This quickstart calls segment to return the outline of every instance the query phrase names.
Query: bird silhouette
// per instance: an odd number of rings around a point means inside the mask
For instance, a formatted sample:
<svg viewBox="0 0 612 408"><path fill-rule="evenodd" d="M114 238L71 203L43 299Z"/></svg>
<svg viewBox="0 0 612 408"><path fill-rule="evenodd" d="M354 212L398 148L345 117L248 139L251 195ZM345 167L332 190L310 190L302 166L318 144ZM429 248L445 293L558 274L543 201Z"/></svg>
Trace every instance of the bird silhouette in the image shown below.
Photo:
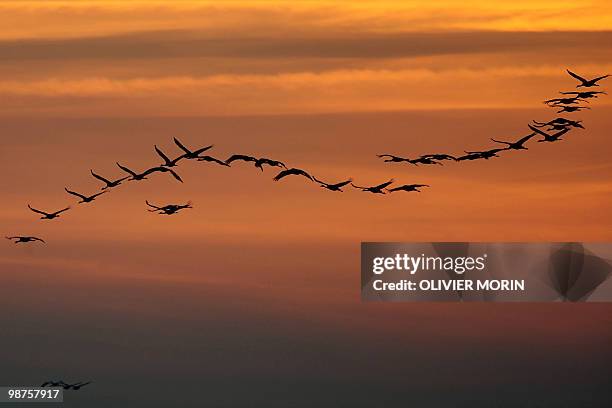
<svg viewBox="0 0 612 408"><path fill-rule="evenodd" d="M407 158L402 157L389 154L381 154L376 156L384 159L384 162L411 162L411 160Z"/></svg>
<svg viewBox="0 0 612 408"><path fill-rule="evenodd" d="M77 202L80 204L81 203L89 203L93 201L99 196L108 192L108 190L103 191L92 195L88 196L69 190L66 187L65 190L67 193L77 197L81 198L81 201Z"/></svg>
<svg viewBox="0 0 612 408"><path fill-rule="evenodd" d="M510 142L493 139L491 137L491 140L497 143L504 144L506 144L508 150L527 150L529 149L523 145L534 136L535 136L535 132L530 134L514 142Z"/></svg>
<svg viewBox="0 0 612 408"><path fill-rule="evenodd" d="M300 169L294 168L290 168L292 169L287 169L282 171L276 175L273 179L274 181L278 181L284 178L285 177L292 175L296 175L305 177L311 180L312 181L314 181L313 177L305 171Z"/></svg>
<svg viewBox="0 0 612 408"><path fill-rule="evenodd" d="M127 173L132 176L127 181L138 181L147 179L147 176L156 172L169 173L177 180L182 183L183 181L180 176L172 169L161 166L151 168L139 174L124 166L117 162L117 166Z"/></svg>
<svg viewBox="0 0 612 408"><path fill-rule="evenodd" d="M345 181L333 184L327 183L320 180L315 177L313 177L314 181L318 182L320 185L320 187L324 188L331 191L343 192L342 187L343 187L349 184L354 180L350 179L346 181Z"/></svg>
<svg viewBox="0 0 612 408"><path fill-rule="evenodd" d="M576 74L568 69L566 70L568 74L576 79L582 83L576 87L588 87L599 86L597 82L610 76L609 74L601 76L588 80Z"/></svg>
<svg viewBox="0 0 612 408"><path fill-rule="evenodd" d="M572 92L560 92L561 94L568 95L575 95L576 97L585 99L592 98L597 98L599 94L603 94L607 95L607 93L603 91L582 91L580 92L574 91Z"/></svg>
<svg viewBox="0 0 612 408"><path fill-rule="evenodd" d="M170 204L160 207L150 203L146 199L145 203L154 210L147 210L150 212L154 212L159 214L168 215L172 215L178 213L180 210L193 208L191 202L184 204Z"/></svg>
<svg viewBox="0 0 612 408"><path fill-rule="evenodd" d="M586 109L591 109L590 107L576 106L571 106L555 105L555 107L559 107L563 108L558 111L555 113L559 113L568 112L569 113L578 111Z"/></svg>
<svg viewBox="0 0 612 408"><path fill-rule="evenodd" d="M54 219L60 217L60 214L70 209L70 207L68 207L58 211L50 213L35 209L28 204L28 208L32 211L39 214L43 215L40 219L49 220Z"/></svg>
<svg viewBox="0 0 612 408"><path fill-rule="evenodd" d="M144 173L139 174L126 167L122 165L118 162L116 162L116 165L121 169L130 175L132 177L128 177L128 181L134 181L145 180L147 175L151 173L142 172Z"/></svg>
<svg viewBox="0 0 612 408"><path fill-rule="evenodd" d="M384 183L377 185L378 186L366 187L358 186L352 183L351 184L354 188L359 189L365 192L370 192L376 194L385 194L385 189L394 182L394 179L390 179L390 180Z"/></svg>
<svg viewBox="0 0 612 408"><path fill-rule="evenodd" d="M74 390L78 390L83 387L87 385L93 383L90 381L88 382L80 382L73 384L69 384L65 383L64 382L62 386L64 390L70 390L70 389Z"/></svg>
<svg viewBox="0 0 612 408"><path fill-rule="evenodd" d="M489 149L491 150L481 151L467 151L465 152L469 155L478 155L478 159L479 158L487 160L493 157L500 157L496 154L507 149Z"/></svg>
<svg viewBox="0 0 612 408"><path fill-rule="evenodd" d="M561 137L562 136L568 132L571 129L567 128L556 133L551 135L529 124L529 128L533 131L542 136L543 136L543 139L538 140L538 142L555 142L559 140L562 140Z"/></svg>
<svg viewBox="0 0 612 408"><path fill-rule="evenodd" d="M234 154L225 161L225 163L229 165L233 162L236 161L240 161L251 162L256 163L258 159L254 157L245 155L238 154Z"/></svg>
<svg viewBox="0 0 612 408"><path fill-rule="evenodd" d="M576 96L572 97L564 98L555 98L544 101L544 103L553 106L562 105L573 104L577 104L581 102L589 102L585 99Z"/></svg>
<svg viewBox="0 0 612 408"><path fill-rule="evenodd" d="M181 177L173 170L169 168L161 166L157 167L154 167L145 171L145 175L147 174L151 174L157 172L165 173L169 173L178 181L182 183L183 183L183 181Z"/></svg>
<svg viewBox="0 0 612 408"><path fill-rule="evenodd" d="M262 172L264 171L263 166L263 165L267 165L271 167L281 167L285 169L287 169L287 168L284 163L275 160L264 158L258 158L255 163L255 167L259 168Z"/></svg>
<svg viewBox="0 0 612 408"><path fill-rule="evenodd" d="M126 177L118 179L114 181L111 181L93 172L93 170L90 170L92 176L106 184L102 189L103 190L109 189L115 187L119 185L124 181L128 179L130 177Z"/></svg>
<svg viewBox="0 0 612 408"><path fill-rule="evenodd" d="M229 167L231 166L227 163L216 158L206 155L205 156L201 156L197 159L198 161L211 162L224 166Z"/></svg>
<svg viewBox="0 0 612 408"><path fill-rule="evenodd" d="M461 156L457 158L457 161L471 161L480 159L484 158L478 153L468 153L467 155Z"/></svg>
<svg viewBox="0 0 612 408"><path fill-rule="evenodd" d="M182 156L183 158L190 159L198 159L200 154L212 148L215 145L211 145L192 151L184 146L175 136L173 139L175 143L179 148L185 152Z"/></svg>
<svg viewBox="0 0 612 408"><path fill-rule="evenodd" d="M14 236L10 237L6 237L6 239L11 240L15 240L14 242L15 244L33 242L38 241L43 243L47 243L42 239L37 237L31 236Z"/></svg>
<svg viewBox="0 0 612 408"><path fill-rule="evenodd" d="M584 126L580 123L583 121L575 121L561 117L552 120L548 122L540 122L533 120L534 126L539 128L549 126L555 126L559 125L564 126L569 126L584 129Z"/></svg>
<svg viewBox="0 0 612 408"><path fill-rule="evenodd" d="M172 167L176 167L178 162L184 158L185 158L184 155L181 155L176 158L172 160L160 149L155 144L154 148L157 153L164 161L165 162L159 166Z"/></svg>
<svg viewBox="0 0 612 408"><path fill-rule="evenodd" d="M421 192L418 188L425 187L430 187L429 185L419 184L407 184L409 185L404 185L396 187L391 189L387 189L387 191L391 193L394 192L402 191L411 192Z"/></svg>

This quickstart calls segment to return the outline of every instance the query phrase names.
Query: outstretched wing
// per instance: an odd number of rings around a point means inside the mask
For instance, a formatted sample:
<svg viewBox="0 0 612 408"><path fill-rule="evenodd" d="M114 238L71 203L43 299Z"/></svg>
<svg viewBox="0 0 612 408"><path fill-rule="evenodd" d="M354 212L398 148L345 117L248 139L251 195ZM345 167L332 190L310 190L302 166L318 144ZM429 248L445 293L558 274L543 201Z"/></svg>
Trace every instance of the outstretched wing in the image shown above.
<svg viewBox="0 0 612 408"><path fill-rule="evenodd" d="M163 208L156 206L148 202L148 200L145 200L145 202L148 206L153 208L157 210L163 210Z"/></svg>
<svg viewBox="0 0 612 408"><path fill-rule="evenodd" d="M229 164L233 162L234 161L240 160L248 162L255 162L258 160L254 157L244 155L236 154L234 155L233 155L224 162L227 164Z"/></svg>
<svg viewBox="0 0 612 408"><path fill-rule="evenodd" d="M535 133L532 133L522 138L515 143L523 144L529 140L534 136L535 136Z"/></svg>
<svg viewBox="0 0 612 408"><path fill-rule="evenodd" d="M55 212L53 213L54 215L58 215L64 212L69 210L72 207L67 207L63 209Z"/></svg>
<svg viewBox="0 0 612 408"><path fill-rule="evenodd" d="M289 170L284 170L280 172L273 178L274 181L278 181L285 177L294 173Z"/></svg>
<svg viewBox="0 0 612 408"><path fill-rule="evenodd" d="M300 175L305 177L311 180L312 181L314 181L313 177L305 171L300 169L292 168L290 169L281 171L278 175L274 177L274 181L278 181L283 178L290 175Z"/></svg>
<svg viewBox="0 0 612 408"><path fill-rule="evenodd" d="M28 208L32 211L39 214L47 216L48 215L49 215L48 213L38 210L32 207L28 204Z"/></svg>
<svg viewBox="0 0 612 408"><path fill-rule="evenodd" d="M182 183L184 183L183 182L182 178L173 170L169 169L167 171L177 180Z"/></svg>
<svg viewBox="0 0 612 408"><path fill-rule="evenodd" d="M199 161L213 162L223 166L228 166L229 168L229 164L211 156L209 156L205 155L207 156L202 156L198 158L198 162Z"/></svg>
<svg viewBox="0 0 612 408"><path fill-rule="evenodd" d="M604 76L597 77L591 80L592 82L596 82L600 80L604 79L610 76L610 74L606 74L608 75L602 75Z"/></svg>
<svg viewBox="0 0 612 408"><path fill-rule="evenodd" d="M188 149L175 137L173 139L175 144L182 150L186 153L189 154L193 153Z"/></svg>
<svg viewBox="0 0 612 408"><path fill-rule="evenodd" d="M390 185L394 182L394 179L389 180L389 181L376 186L375 185L375 189L382 189Z"/></svg>
<svg viewBox="0 0 612 408"><path fill-rule="evenodd" d="M558 138L560 137L571 130L570 128L566 128L552 135L552 137Z"/></svg>
<svg viewBox="0 0 612 408"><path fill-rule="evenodd" d="M311 180L312 181L314 181L313 177L310 174L303 170L294 168L290 170L294 175L301 175Z"/></svg>
<svg viewBox="0 0 612 408"><path fill-rule="evenodd" d="M42 239L37 237L30 237L32 240L39 241L43 243L47 243Z"/></svg>
<svg viewBox="0 0 612 408"><path fill-rule="evenodd" d="M532 126L533 125L528 125L528 126L532 131L545 137L550 137L550 135L543 131L537 128Z"/></svg>
<svg viewBox="0 0 612 408"><path fill-rule="evenodd" d="M116 165L121 169L127 173L133 176L133 177L138 175L133 171L126 167L121 165L120 163L116 162Z"/></svg>
<svg viewBox="0 0 612 408"><path fill-rule="evenodd" d="M90 169L90 171L93 177L107 184L110 184L110 181L103 177L93 172L94 171Z"/></svg>
<svg viewBox="0 0 612 408"><path fill-rule="evenodd" d="M332 185L337 188L340 188L345 186L349 184L354 180L350 179L349 180Z"/></svg>
<svg viewBox="0 0 612 408"><path fill-rule="evenodd" d="M88 198L93 199L108 192L108 190L107 190L94 194Z"/></svg>
<svg viewBox="0 0 612 408"><path fill-rule="evenodd" d="M566 69L569 75L580 81L584 83L585 82L589 82L584 78L576 74L568 69Z"/></svg>
<svg viewBox="0 0 612 408"><path fill-rule="evenodd" d="M66 188L65 187L65 191L69 194L76 196L82 199L86 199L87 197L79 193L69 190Z"/></svg>
<svg viewBox="0 0 612 408"><path fill-rule="evenodd" d="M155 144L154 148L158 155L164 160L166 165L171 164L172 162L167 155L165 155Z"/></svg>
<svg viewBox="0 0 612 408"><path fill-rule="evenodd" d="M204 147L194 151L193 153L194 155L198 155L212 148L215 145L211 145Z"/></svg>
<svg viewBox="0 0 612 408"><path fill-rule="evenodd" d="M352 187L363 190L365 190L369 188L367 187L358 186L354 184L352 182L350 183Z"/></svg>
<svg viewBox="0 0 612 408"><path fill-rule="evenodd" d="M327 186L331 186L331 184L325 182L320 180L315 177L313 177L313 180L316 182L320 183L322 185Z"/></svg>

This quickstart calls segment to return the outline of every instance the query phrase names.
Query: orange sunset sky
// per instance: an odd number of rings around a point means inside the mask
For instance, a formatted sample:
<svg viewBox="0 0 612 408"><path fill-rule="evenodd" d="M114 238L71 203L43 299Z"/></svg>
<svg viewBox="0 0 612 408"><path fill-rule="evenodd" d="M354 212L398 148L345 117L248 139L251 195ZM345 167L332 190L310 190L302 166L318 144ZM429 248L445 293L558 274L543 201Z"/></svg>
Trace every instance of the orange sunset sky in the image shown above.
<svg viewBox="0 0 612 408"><path fill-rule="evenodd" d="M0 234L38 235L48 242L18 247L7 241L0 244L0 323L9 329L2 339L0 384L33 384L62 376L105 384L79 394L73 402L101 408L129 395L128 382L137 391L129 406L168 406L169 394L155 402L142 395L152 385L187 389L182 407L199 406L191 397L205 382L211 406L327 406L375 406L376 396L388 395L390 405L410 394L423 406L447 406L451 388L467 403L473 390L468 377L484 385L488 403L497 402L491 389L531 386L538 400L580 402L590 395L597 404L611 402L602 381L610 375L610 305L565 305L361 304L359 296L359 243L365 241L610 241L612 237L611 98L604 95L589 102L592 109L570 115L586 124L557 143L531 143L528 151L509 152L491 160L420 167L381 162L375 154L392 153L407 156L494 148L491 137L511 140L529 134L528 121L553 119L554 111L541 102L577 85L565 72L566 67L588 78L612 73L612 1L400 1L0 1ZM335 194L297 177L274 183L274 169L258 170L245 162L226 168L204 163L181 163L182 185L164 174L124 185L90 205L78 205L63 187L90 194L102 186L88 174L90 168L112 179L121 175L115 160L140 170L162 163L152 148L155 143L171 156L179 155L172 136L193 147L215 144L209 155L224 159L235 153L269 157L306 170L330 183L352 177L360 185L375 185L394 177L398 183L431 184L421 193L376 196L351 189ZM192 200L195 208L170 218L147 213L144 200L162 204ZM46 210L74 207L59 219L41 222L26 204ZM612 78L601 82L601 90L610 89ZM398 362L417 361L419 368Z"/></svg>

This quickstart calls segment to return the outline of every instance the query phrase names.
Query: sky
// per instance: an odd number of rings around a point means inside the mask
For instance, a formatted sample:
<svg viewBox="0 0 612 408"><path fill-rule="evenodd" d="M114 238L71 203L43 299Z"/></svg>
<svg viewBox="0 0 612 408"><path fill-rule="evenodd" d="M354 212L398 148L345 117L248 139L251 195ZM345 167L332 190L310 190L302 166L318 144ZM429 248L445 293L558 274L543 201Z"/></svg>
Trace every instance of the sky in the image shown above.
<svg viewBox="0 0 612 408"><path fill-rule="evenodd" d="M90 387L66 396L65 406L105 407L124 400L130 407L201 406L382 406L408 402L418 406L610 406L611 308L608 304L369 304L360 302L359 244L364 241L611 241L612 170L609 132L612 105L605 95L590 102L592 109L572 115L586 124L557 143L531 143L527 151L511 152L493 160L420 167L381 162L376 154L391 153L408 156L493 148L490 137L511 141L529 133L529 120L552 120L555 112L541 103L578 84L564 72L568 68L587 77L612 73L612 3L605 1L480 1L225 1L0 1L0 185L0 234L42 236L48 244L0 245L1 385L34 385L50 379L94 381ZM215 144L209 154L224 159L235 153L269 157L306 170L325 181L336 182L352 177L360 185L375 185L394 177L397 182L430 184L420 193L377 196L350 190L335 194L298 178L273 182L274 169L261 172L245 162L226 168L204 163L184 163L177 169L185 183L158 174L145 182L129 182L92 204L76 204L63 187L90 194L102 186L88 174L90 169L110 178L122 176L116 161L139 170L160 164L154 144L172 156L179 154L173 136L193 147ZM145 199L157 204L192 201L195 208L169 218L146 212ZM46 210L74 207L58 220L41 221L26 205Z"/></svg>

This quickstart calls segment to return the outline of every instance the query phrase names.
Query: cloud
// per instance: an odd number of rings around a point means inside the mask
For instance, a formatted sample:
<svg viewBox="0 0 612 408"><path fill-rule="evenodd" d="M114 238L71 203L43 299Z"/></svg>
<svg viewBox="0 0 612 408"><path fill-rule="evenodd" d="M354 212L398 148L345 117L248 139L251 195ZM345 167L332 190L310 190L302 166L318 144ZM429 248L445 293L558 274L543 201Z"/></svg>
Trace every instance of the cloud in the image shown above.
<svg viewBox="0 0 612 408"><path fill-rule="evenodd" d="M612 42L612 31L582 32L493 32L485 31L430 33L415 33L331 35L321 37L281 36L260 38L228 36L214 38L203 32L173 30L68 39L46 39L6 40L0 42L0 53L5 61L98 59L106 60L177 58L199 58L203 57L251 59L284 58L347 58L370 59L418 57L422 56L524 51L546 51L581 48L601 48Z"/></svg>

